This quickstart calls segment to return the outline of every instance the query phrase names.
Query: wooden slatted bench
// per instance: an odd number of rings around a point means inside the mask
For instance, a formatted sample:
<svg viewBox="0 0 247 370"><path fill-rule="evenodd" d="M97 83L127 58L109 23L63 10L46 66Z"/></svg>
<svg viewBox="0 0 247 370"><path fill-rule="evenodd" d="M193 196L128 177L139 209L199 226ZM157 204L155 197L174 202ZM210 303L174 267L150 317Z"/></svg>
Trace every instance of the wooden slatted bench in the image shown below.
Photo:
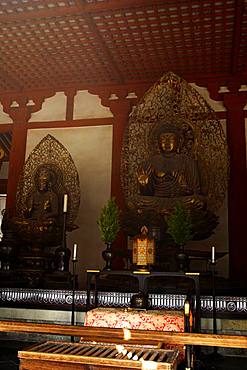
<svg viewBox="0 0 247 370"><path fill-rule="evenodd" d="M121 370L128 369L156 369L158 363L158 369L163 370L177 370L178 350L163 350L152 347L148 347L128 345L128 346L108 344L77 343L55 342L49 341L44 343L34 345L24 350L18 352L18 356L20 360L20 370L39 370L43 369L50 370L94 370L117 369Z"/></svg>

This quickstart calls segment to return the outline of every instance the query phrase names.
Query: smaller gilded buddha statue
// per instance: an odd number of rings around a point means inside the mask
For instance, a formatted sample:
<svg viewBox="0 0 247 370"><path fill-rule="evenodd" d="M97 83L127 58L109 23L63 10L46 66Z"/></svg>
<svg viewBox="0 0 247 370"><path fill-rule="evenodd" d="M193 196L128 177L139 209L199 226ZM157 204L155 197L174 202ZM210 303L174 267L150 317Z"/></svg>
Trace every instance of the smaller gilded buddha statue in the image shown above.
<svg viewBox="0 0 247 370"><path fill-rule="evenodd" d="M27 220L32 220L36 222L54 223L59 213L59 203L57 194L53 191L52 186L51 174L47 168L43 168L36 174L35 183L36 189L28 196L25 207L23 213Z"/></svg>
<svg viewBox="0 0 247 370"><path fill-rule="evenodd" d="M23 207L20 213L15 217L14 221L17 231L22 239L33 242L32 244L40 245L45 244L59 244L61 237L61 231L62 227L61 222L61 211L59 205L59 197L54 188L54 184L56 181L54 172L47 166L43 165L37 169L33 179L33 185L23 203Z"/></svg>

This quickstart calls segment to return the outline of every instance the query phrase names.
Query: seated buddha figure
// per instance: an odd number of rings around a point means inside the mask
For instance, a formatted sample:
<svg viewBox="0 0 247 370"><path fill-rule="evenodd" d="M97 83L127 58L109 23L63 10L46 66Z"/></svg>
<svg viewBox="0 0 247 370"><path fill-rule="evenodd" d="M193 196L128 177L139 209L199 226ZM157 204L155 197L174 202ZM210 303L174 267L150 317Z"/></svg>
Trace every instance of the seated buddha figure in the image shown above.
<svg viewBox="0 0 247 370"><path fill-rule="evenodd" d="M59 211L58 202L58 197L56 193L52 190L51 181L51 175L48 169L43 168L36 174L36 189L28 196L24 210L24 214L26 218L35 221L46 222L51 223L55 222L57 216Z"/></svg>
<svg viewBox="0 0 247 370"><path fill-rule="evenodd" d="M161 128L158 135L158 144L160 153L150 157L141 166L137 174L139 193L134 201L139 209L146 208L158 210L162 214L168 214L174 206L177 201L181 201L190 206L198 206L202 207L204 203L204 198L200 193L200 179L197 161L193 158L187 155L180 153L180 148L182 140L181 133L176 127L166 125Z"/></svg>
<svg viewBox="0 0 247 370"><path fill-rule="evenodd" d="M21 238L32 243L37 242L42 245L42 241L47 243L52 242L57 236L60 240L61 228L61 224L59 227L59 197L53 189L53 179L51 170L45 166L38 168L34 176L33 186L23 204L23 207L20 214L14 219L14 223Z"/></svg>

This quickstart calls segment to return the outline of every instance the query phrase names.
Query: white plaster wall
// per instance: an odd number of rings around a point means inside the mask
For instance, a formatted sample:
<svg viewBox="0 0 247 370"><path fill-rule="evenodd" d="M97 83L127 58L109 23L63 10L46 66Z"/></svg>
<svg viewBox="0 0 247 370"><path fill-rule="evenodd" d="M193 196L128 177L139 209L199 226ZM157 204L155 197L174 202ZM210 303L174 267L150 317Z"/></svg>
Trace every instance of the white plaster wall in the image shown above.
<svg viewBox="0 0 247 370"><path fill-rule="evenodd" d="M9 162L3 162L1 166L0 173L0 179L8 179L8 178Z"/></svg>
<svg viewBox="0 0 247 370"><path fill-rule="evenodd" d="M50 134L63 144L70 153L73 159L79 174L81 194L81 202L78 217L75 222L80 228L68 234L68 247L72 249L73 243L78 243L78 272L80 284L80 288L84 288L85 278L85 270L89 268L103 268L103 261L101 255L104 246L99 237L99 233L96 221L102 207L110 197L111 181L112 128L113 126L99 126L95 127L66 128L56 129L29 129L27 137L26 158L45 135Z"/></svg>
<svg viewBox="0 0 247 370"><path fill-rule="evenodd" d="M54 121L65 120L66 118L66 110L67 98L64 92L58 92L53 96L49 98L45 99L45 100L42 105L42 109L38 112L32 113L31 118L28 122L37 122L50 121Z"/></svg>
<svg viewBox="0 0 247 370"><path fill-rule="evenodd" d="M217 112L220 111L226 111L226 110L222 101L217 101L213 100L210 98L210 94L207 88L198 86L194 83L191 83L190 85L197 90L202 97L206 100L213 110Z"/></svg>
<svg viewBox="0 0 247 370"><path fill-rule="evenodd" d="M78 91L74 99L74 114L73 119L92 118L102 118L113 117L113 116L109 108L102 105L101 102L100 98L96 95L94 95L90 94L87 90L80 90L82 91Z"/></svg>
<svg viewBox="0 0 247 370"><path fill-rule="evenodd" d="M100 98L96 95L91 94L86 90L78 91L74 98L74 110L73 119L81 119L100 118L113 117L113 116L109 108L102 105ZM67 97L63 92L59 92L52 97L46 99L43 104L41 110L32 114L29 122L55 121L64 120L66 119L66 111Z"/></svg>
<svg viewBox="0 0 247 370"><path fill-rule="evenodd" d="M1 103L0 104L0 124L4 124L13 123L13 120L9 117L10 116L3 111L3 107Z"/></svg>

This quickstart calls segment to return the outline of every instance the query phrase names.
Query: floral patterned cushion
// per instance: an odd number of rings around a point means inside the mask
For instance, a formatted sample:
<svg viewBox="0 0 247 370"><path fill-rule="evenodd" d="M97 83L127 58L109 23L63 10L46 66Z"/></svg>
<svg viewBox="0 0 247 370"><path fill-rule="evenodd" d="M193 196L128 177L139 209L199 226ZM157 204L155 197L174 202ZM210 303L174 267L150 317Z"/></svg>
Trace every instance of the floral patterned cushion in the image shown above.
<svg viewBox="0 0 247 370"><path fill-rule="evenodd" d="M99 307L91 310L86 313L85 322L85 326L103 327L120 328L137 329L150 330L167 331L184 332L184 317L183 312L179 311L159 310L130 310L122 308L103 308Z"/></svg>

